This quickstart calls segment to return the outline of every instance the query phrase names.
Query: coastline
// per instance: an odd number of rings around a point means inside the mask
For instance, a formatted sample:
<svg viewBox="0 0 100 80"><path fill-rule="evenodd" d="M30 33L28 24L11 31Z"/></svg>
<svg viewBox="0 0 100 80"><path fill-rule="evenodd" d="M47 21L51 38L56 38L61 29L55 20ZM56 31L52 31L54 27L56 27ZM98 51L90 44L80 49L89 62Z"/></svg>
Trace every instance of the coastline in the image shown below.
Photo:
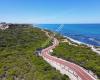
<svg viewBox="0 0 100 80"><path fill-rule="evenodd" d="M71 41L80 45L84 45L90 48L91 48L92 51L100 55L100 45L97 49L96 46L89 44L79 41L67 36L63 35L60 36L64 36L62 37L66 38L66 40L69 39ZM37 27L41 29L45 29L48 30L50 29L44 28L39 27L39 25L35 25L33 26ZM55 31L49 30L53 32Z"/></svg>
<svg viewBox="0 0 100 80"><path fill-rule="evenodd" d="M85 46L90 47L93 52L95 52L100 55L100 47L96 48L97 47L83 42L79 41L67 36L64 36L64 38L69 39L71 41L80 45L82 44L83 45L87 45Z"/></svg>

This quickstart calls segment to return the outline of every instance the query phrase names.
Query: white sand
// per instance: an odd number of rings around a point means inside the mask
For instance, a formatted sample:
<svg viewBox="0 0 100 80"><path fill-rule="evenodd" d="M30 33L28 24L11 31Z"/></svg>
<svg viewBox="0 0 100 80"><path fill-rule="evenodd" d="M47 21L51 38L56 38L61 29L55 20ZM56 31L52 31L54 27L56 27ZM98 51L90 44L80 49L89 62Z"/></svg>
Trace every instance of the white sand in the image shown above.
<svg viewBox="0 0 100 80"><path fill-rule="evenodd" d="M93 45L87 44L83 42L81 42L79 41L66 36L63 36L66 38L75 43L80 44L78 45L83 44L91 48L91 50L99 54L100 56L100 47L99 49L94 47Z"/></svg>

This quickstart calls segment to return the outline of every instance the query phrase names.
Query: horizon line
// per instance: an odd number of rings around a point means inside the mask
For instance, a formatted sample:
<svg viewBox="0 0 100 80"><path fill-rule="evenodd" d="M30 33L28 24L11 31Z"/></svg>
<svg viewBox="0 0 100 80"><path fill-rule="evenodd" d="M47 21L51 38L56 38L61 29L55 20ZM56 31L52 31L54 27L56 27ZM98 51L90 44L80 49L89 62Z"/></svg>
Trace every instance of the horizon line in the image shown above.
<svg viewBox="0 0 100 80"><path fill-rule="evenodd" d="M57 23L39 23L29 22L5 22L6 23L10 24L8 23L17 24L100 24L100 23L59 23L61 22ZM4 22L4 21L1 22L0 20L0 23Z"/></svg>

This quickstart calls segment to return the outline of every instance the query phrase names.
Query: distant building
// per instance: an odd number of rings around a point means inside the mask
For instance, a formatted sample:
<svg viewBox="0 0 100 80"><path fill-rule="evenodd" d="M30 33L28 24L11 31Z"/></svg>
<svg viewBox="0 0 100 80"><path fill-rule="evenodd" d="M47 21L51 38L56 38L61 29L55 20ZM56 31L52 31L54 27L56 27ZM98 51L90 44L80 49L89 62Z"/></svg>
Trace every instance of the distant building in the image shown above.
<svg viewBox="0 0 100 80"><path fill-rule="evenodd" d="M9 28L9 25L4 22L3 22L1 23L0 24L0 28L1 30L5 30L5 29Z"/></svg>

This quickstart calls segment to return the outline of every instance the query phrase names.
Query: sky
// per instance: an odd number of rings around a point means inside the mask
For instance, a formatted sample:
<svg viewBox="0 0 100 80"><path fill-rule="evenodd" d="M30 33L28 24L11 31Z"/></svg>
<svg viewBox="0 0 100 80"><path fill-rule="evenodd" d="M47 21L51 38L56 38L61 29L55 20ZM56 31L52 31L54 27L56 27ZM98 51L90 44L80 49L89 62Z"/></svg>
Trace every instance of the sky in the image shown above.
<svg viewBox="0 0 100 80"><path fill-rule="evenodd" d="M100 0L0 0L0 22L4 22L19 23L40 23L38 24L43 23L100 23Z"/></svg>

